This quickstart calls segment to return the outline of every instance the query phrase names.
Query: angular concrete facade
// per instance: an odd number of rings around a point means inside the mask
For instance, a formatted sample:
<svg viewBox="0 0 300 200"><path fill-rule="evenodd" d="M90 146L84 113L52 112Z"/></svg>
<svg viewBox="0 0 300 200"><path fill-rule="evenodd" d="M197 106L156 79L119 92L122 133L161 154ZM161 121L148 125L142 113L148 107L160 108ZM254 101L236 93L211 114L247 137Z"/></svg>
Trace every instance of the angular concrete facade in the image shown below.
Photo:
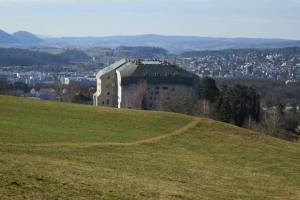
<svg viewBox="0 0 300 200"><path fill-rule="evenodd" d="M130 61L125 59L115 63L108 67L98 72L97 77L97 90L93 98L95 106L104 106L120 108L144 109L151 110L180 111L180 109L184 109L187 105L197 101L199 93L199 81L198 77L191 73L184 70L176 65L172 65L166 62L148 60L140 61L141 60Z"/></svg>

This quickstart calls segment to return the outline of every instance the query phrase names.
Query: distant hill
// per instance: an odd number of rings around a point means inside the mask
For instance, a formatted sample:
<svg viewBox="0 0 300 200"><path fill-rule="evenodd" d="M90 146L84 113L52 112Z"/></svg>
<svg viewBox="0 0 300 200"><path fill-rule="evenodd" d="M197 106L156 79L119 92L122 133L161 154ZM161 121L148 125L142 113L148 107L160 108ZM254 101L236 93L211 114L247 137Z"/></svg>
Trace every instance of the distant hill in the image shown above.
<svg viewBox="0 0 300 200"><path fill-rule="evenodd" d="M158 57L162 57L167 55L168 53L169 52L162 48L153 47L141 46L134 47L126 46L120 46L122 47L115 48L113 54L113 55L118 57L135 58L141 58Z"/></svg>
<svg viewBox="0 0 300 200"><path fill-rule="evenodd" d="M266 135L212 120L171 113L128 110L96 107L35 100L0 95L0 199L134 199L143 200L158 199L175 200L184 199L195 200L202 199L213 200L220 199L271 200L275 199L286 200L299 199L300 191L299 155L300 151L300 143L283 141Z"/></svg>
<svg viewBox="0 0 300 200"><path fill-rule="evenodd" d="M2 30L0 30L0 44L14 44L18 43L17 39L11 35Z"/></svg>
<svg viewBox="0 0 300 200"><path fill-rule="evenodd" d="M47 53L34 51L27 50L23 49L7 48L0 48L0 66L15 65L25 66L40 65L56 64L63 63L68 63L69 59L61 55L55 55Z"/></svg>
<svg viewBox="0 0 300 200"><path fill-rule="evenodd" d="M13 36L19 43L24 44L28 44L30 45L35 44L39 44L43 42L43 40L31 33L24 31L18 31L13 34Z"/></svg>
<svg viewBox="0 0 300 200"><path fill-rule="evenodd" d="M100 61L102 57L113 57L117 59L127 58L130 59L137 59L158 58L165 59L165 57L170 53L165 49L157 47L141 46L129 46L109 47L101 47L97 46L99 47L92 47L84 49L89 56L99 59Z"/></svg>
<svg viewBox="0 0 300 200"><path fill-rule="evenodd" d="M256 48L274 48L291 47L293 46L300 47L300 41L289 40L279 39L266 39L244 38L220 38L204 37L182 36L173 36L151 35L138 35L136 36L121 36L99 37L73 37L51 38L46 39L48 44L65 45L90 46L107 46L111 47L124 46L145 46L165 48L169 51L174 52L179 52L197 50L218 50L223 49Z"/></svg>
<svg viewBox="0 0 300 200"><path fill-rule="evenodd" d="M24 31L19 31L12 34L10 34L4 31L0 30L0 45L3 46L8 46L25 47L33 45L37 45L43 43L44 41L38 37L31 33Z"/></svg>
<svg viewBox="0 0 300 200"><path fill-rule="evenodd" d="M76 49L68 49L61 54L61 55L66 58L72 62L86 62L91 60L91 57L87 55L84 51Z"/></svg>
<svg viewBox="0 0 300 200"><path fill-rule="evenodd" d="M5 45L23 47L43 45L61 47L98 47L96 46L105 47L115 47L124 46L131 47L142 46L163 48L173 53L181 53L185 51L214 50L230 49L253 48L272 48L295 47L300 47L300 41L295 40L275 39L245 38L220 38L208 37L186 36L170 36L150 34L142 35L120 36L96 37L43 37L43 39L31 33L24 31L19 31L11 35L3 31L0 31L0 45L5 46Z"/></svg>

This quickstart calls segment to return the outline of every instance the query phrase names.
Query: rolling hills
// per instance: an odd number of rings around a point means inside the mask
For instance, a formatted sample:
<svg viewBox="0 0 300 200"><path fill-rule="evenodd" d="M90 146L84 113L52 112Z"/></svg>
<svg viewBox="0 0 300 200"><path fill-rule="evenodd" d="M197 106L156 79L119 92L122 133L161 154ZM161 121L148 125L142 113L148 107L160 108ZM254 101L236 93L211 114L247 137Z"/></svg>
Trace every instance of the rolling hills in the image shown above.
<svg viewBox="0 0 300 200"><path fill-rule="evenodd" d="M294 143L288 142L212 120L171 113L123 110L32 100L14 97L0 96L0 199L256 199L300 199L300 143Z"/></svg>
<svg viewBox="0 0 300 200"><path fill-rule="evenodd" d="M228 49L258 48L272 48L295 47L300 47L300 41L295 40L275 39L249 38L221 38L209 37L187 36L172 36L164 35L146 34L144 35L114 36L100 37L60 37L56 38L52 37L45 39L49 44L63 45L88 46L104 46L108 47L127 46L143 46L158 47L163 48L171 52L176 53L187 51L219 50Z"/></svg>
<svg viewBox="0 0 300 200"><path fill-rule="evenodd" d="M44 41L40 38L29 32L23 31L19 31L12 34L10 34L2 30L0 30L0 45L3 46L9 45L10 46L16 46L20 47L21 46L25 47L29 46L42 44Z"/></svg>
<svg viewBox="0 0 300 200"><path fill-rule="evenodd" d="M45 52L41 52L30 50L25 49L9 48L1 48L0 46L0 67L3 66L16 66L14 65L23 66L43 65L60 64L66 64L70 62L69 58L62 54L52 54Z"/></svg>
<svg viewBox="0 0 300 200"><path fill-rule="evenodd" d="M27 45L25 44L30 45L39 44L44 42L43 40L33 34L29 32L23 31L20 31L13 33L12 36L17 39L18 42Z"/></svg>
<svg viewBox="0 0 300 200"><path fill-rule="evenodd" d="M16 37L15 39L12 35L11 35L2 30L0 30L0 44L8 44L17 43Z"/></svg>
<svg viewBox="0 0 300 200"><path fill-rule="evenodd" d="M187 36L155 35L157 34L131 35L112 36L92 37L85 36L79 37L68 36L66 37L47 37L41 36L41 37L26 31L21 31L11 34L0 29L0 46L5 47L16 47L29 48L39 46L43 47L47 46L62 47L79 47L83 48L90 47L117 47L121 46L134 47L138 46L149 47L157 47L165 49L173 53L181 53L187 51L221 50L228 49L240 49L251 48L266 49L292 47L300 47L300 40L277 39L255 38L235 38L213 37Z"/></svg>

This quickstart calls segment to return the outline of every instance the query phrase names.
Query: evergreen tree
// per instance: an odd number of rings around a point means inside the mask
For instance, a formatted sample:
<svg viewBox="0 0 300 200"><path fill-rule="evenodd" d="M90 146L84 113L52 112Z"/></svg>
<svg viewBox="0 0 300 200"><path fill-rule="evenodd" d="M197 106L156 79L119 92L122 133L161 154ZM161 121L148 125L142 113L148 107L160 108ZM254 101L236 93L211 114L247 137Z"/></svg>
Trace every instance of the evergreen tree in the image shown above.
<svg viewBox="0 0 300 200"><path fill-rule="evenodd" d="M235 125L242 126L247 118L250 122L252 118L257 121L259 120L260 109L260 105L259 96L256 92L254 88L250 88L243 86L239 85L235 85L231 87L223 87L220 96L218 104L217 111L219 115L220 120L227 122L233 121Z"/></svg>
<svg viewBox="0 0 300 200"><path fill-rule="evenodd" d="M208 100L212 103L216 102L215 101L218 97L220 92L218 88L214 79L207 77L202 80L202 90L201 92L204 98Z"/></svg>

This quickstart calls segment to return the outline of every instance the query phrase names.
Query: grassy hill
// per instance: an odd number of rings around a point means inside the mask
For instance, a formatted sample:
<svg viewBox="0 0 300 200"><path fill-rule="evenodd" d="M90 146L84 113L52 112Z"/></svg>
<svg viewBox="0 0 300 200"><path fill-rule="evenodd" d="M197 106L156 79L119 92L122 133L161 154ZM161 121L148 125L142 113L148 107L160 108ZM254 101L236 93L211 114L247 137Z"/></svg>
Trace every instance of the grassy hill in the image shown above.
<svg viewBox="0 0 300 200"><path fill-rule="evenodd" d="M111 109L33 100L13 97L0 96L0 199L256 199L300 199L300 144L288 142L211 120L170 113Z"/></svg>

